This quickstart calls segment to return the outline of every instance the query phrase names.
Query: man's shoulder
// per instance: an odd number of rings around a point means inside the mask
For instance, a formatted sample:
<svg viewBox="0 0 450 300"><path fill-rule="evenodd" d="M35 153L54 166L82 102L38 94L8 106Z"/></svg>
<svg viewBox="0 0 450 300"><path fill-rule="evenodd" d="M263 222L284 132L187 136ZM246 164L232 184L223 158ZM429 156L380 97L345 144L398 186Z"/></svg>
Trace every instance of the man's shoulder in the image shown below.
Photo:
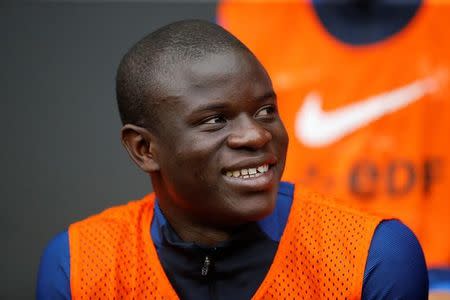
<svg viewBox="0 0 450 300"><path fill-rule="evenodd" d="M351 206L340 200L329 196L325 196L296 184L293 202L293 209L298 217L292 219L292 226L297 227L300 236L305 238L300 242L306 245L320 246L322 250L331 247L334 253L354 253L348 257L361 256L350 260L350 265L354 265L355 261L361 261L360 268L364 270L363 299L372 299L376 295L396 295L400 298L411 299L420 299L427 293L428 285L426 266L422 249L414 233L403 223L390 217L381 215L363 210L357 207ZM339 257L341 261L345 263L345 257Z"/></svg>
<svg viewBox="0 0 450 300"><path fill-rule="evenodd" d="M37 299L70 299L70 265L69 240L67 230L55 236L48 244L44 251L40 261L38 275L36 290L36 295Z"/></svg>
<svg viewBox="0 0 450 300"><path fill-rule="evenodd" d="M389 216L379 214L375 212L366 210L360 207L355 206L343 200L333 196L325 195L307 188L297 184L295 186L294 201L297 205L298 209L305 210L318 210L322 212L328 212L332 214L334 218L356 218L361 220L363 219L369 222L373 222L377 224L383 220L392 218Z"/></svg>
<svg viewBox="0 0 450 300"><path fill-rule="evenodd" d="M154 195L150 194L139 200L131 201L126 204L109 208L97 214L72 224L68 227L68 232L71 257L83 257L83 253L80 253L81 249L87 250L97 249L96 256L101 257L118 251L133 241L138 239L148 231L153 214L154 200ZM104 247L104 245L109 245L109 247Z"/></svg>
<svg viewBox="0 0 450 300"><path fill-rule="evenodd" d="M407 299L425 299L428 292L428 281L427 270L424 255L419 242L411 229L400 221L391 219L383 221L377 226L372 239L366 265L366 271L364 277L363 299L369 299L378 298L374 295L379 295L383 297Z"/></svg>
<svg viewBox="0 0 450 300"><path fill-rule="evenodd" d="M90 216L74 223L69 226L69 233L71 227L75 226L86 225L92 226L96 223L111 222L109 221L119 222L122 220L126 221L137 217L143 209L147 210L153 206L154 200L154 194L153 193L145 195L143 198L136 200L132 200L124 204L113 206L105 209L99 213Z"/></svg>

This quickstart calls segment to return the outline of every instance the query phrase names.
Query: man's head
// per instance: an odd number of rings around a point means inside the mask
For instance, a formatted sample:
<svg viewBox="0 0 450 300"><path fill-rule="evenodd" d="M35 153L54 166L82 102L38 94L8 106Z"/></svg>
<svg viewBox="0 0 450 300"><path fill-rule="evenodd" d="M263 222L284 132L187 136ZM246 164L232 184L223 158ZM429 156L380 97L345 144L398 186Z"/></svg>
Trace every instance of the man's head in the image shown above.
<svg viewBox="0 0 450 300"><path fill-rule="evenodd" d="M178 71L180 64L187 64L201 60L206 54L219 53L240 49L244 51L249 51L245 45L218 25L199 20L188 20L169 24L149 34L133 46L122 59L117 73L116 90L120 114L123 124L133 124L154 129L158 129L160 121L157 112L160 102L166 98L165 88L169 83L173 73Z"/></svg>
<svg viewBox="0 0 450 300"><path fill-rule="evenodd" d="M277 112L276 99L269 76L254 55L237 39L217 25L202 21L184 21L170 24L149 35L135 45L122 60L117 77L117 97L124 126L122 130L122 140L133 160L145 171L151 175L153 186L164 212L171 222L183 219L188 222L220 227L234 227L243 223L259 219L271 212L274 206L278 184L283 171L288 140L285 130Z"/></svg>

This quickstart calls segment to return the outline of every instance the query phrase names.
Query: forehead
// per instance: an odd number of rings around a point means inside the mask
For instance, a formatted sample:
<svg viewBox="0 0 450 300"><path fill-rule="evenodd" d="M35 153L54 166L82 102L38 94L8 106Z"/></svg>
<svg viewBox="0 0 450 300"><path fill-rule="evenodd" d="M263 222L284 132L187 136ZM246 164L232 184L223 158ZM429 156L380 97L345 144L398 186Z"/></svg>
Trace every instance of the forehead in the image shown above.
<svg viewBox="0 0 450 300"><path fill-rule="evenodd" d="M243 79L254 82L261 81L265 84L268 79L267 74L260 64L253 55L250 54L243 51L228 51L228 52L217 54L210 54L198 61L194 61L187 65L184 74L184 78L188 84L201 88L208 88L216 86L216 85L221 86L226 83L231 82L238 82Z"/></svg>
<svg viewBox="0 0 450 300"><path fill-rule="evenodd" d="M193 61L181 63L173 70L165 82L164 87L164 91L167 97L168 101L163 101L170 105L186 105L191 106L201 102L218 100L225 101L243 100L257 98L272 91L272 86L271 81L265 70L255 57L249 53L242 51L228 51L223 53L213 54L208 54L200 59Z"/></svg>

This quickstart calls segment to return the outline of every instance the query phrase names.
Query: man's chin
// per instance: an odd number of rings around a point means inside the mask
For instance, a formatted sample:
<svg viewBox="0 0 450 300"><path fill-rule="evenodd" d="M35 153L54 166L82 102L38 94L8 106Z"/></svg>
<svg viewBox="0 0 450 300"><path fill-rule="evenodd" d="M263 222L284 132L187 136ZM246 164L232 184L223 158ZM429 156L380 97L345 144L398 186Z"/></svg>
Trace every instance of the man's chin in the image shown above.
<svg viewBox="0 0 450 300"><path fill-rule="evenodd" d="M251 222L258 221L266 217L272 213L275 207L276 199L270 192L264 191L266 192L260 192L255 195L249 196L250 197L242 201L240 207L237 208L235 213L237 218L241 219L243 223L247 222Z"/></svg>

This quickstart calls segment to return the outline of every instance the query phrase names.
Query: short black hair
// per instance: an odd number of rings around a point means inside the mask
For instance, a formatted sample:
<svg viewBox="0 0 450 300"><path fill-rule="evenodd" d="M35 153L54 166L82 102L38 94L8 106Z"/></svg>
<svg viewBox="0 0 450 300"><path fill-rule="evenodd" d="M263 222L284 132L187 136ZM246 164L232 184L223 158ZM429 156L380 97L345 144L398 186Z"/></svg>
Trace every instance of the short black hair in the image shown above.
<svg viewBox="0 0 450 300"><path fill-rule="evenodd" d="M133 124L143 127L156 129L155 125L158 121L158 110L159 104L164 95L159 79L161 75L169 75L181 61L196 61L209 54L217 54L232 50L242 50L252 53L246 46L230 33L218 25L204 20L184 20L169 24L147 35L133 46L123 57L118 68L116 79L116 95L121 119L123 124Z"/></svg>

